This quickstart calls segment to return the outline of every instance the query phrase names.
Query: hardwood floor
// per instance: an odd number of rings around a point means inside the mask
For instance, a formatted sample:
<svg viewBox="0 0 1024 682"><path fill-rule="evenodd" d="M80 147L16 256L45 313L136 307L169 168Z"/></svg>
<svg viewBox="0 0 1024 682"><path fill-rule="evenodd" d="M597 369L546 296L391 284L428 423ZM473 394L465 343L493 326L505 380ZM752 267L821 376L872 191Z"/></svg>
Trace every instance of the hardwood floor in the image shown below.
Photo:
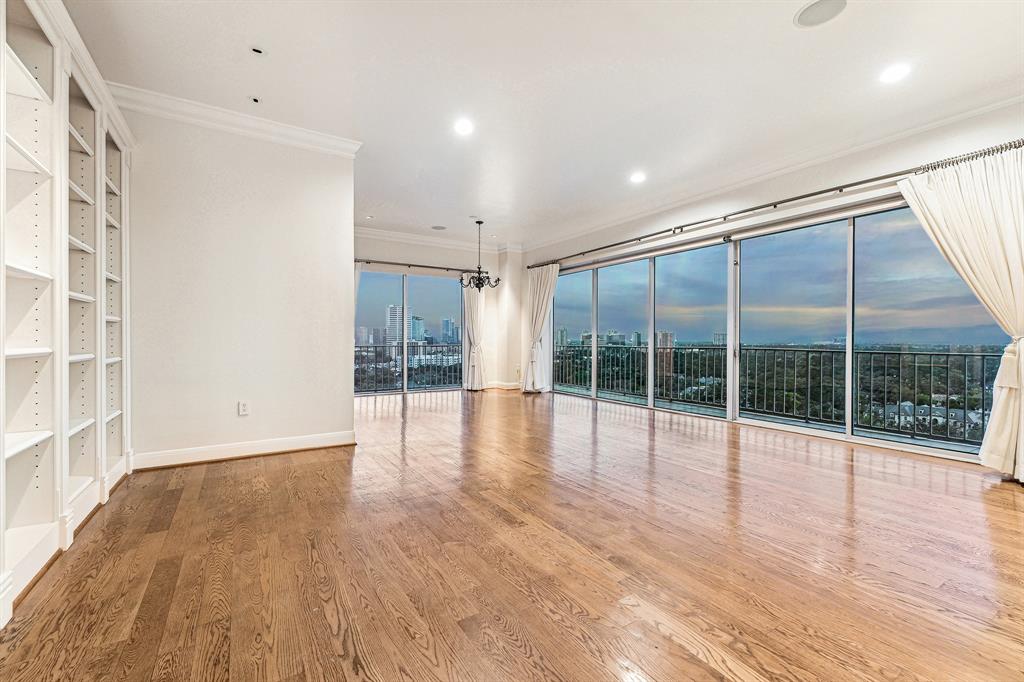
<svg viewBox="0 0 1024 682"><path fill-rule="evenodd" d="M358 447L311 451L134 474L27 596L0 637L1 680L548 680L1019 680L1024 678L1024 489L978 467L573 397L492 392L484 394L441 393L356 399Z"/></svg>

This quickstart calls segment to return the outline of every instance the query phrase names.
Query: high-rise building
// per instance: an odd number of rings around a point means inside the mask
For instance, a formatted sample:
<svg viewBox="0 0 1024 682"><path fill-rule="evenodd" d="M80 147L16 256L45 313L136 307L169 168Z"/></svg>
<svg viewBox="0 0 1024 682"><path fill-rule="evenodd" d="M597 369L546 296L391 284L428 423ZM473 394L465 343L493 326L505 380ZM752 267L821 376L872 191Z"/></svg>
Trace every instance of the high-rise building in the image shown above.
<svg viewBox="0 0 1024 682"><path fill-rule="evenodd" d="M634 331L632 335L632 345L636 347L640 346L645 345L642 340L642 335L640 331Z"/></svg>
<svg viewBox="0 0 1024 682"><path fill-rule="evenodd" d="M409 325L409 339L418 342L425 340L425 334L424 321L421 316L413 315L412 314Z"/></svg>
<svg viewBox="0 0 1024 682"><path fill-rule="evenodd" d="M715 332L713 335L713 344L716 345L723 346L727 344L727 332Z"/></svg>
<svg viewBox="0 0 1024 682"><path fill-rule="evenodd" d="M674 347L675 342L674 333L666 330L660 330L656 332L656 348L669 348Z"/></svg>
<svg viewBox="0 0 1024 682"><path fill-rule="evenodd" d="M605 343L608 345L617 345L624 346L626 343L626 335L614 329L609 329L605 336Z"/></svg>
<svg viewBox="0 0 1024 682"><path fill-rule="evenodd" d="M403 305L387 305L386 320L386 334L385 343L391 345L402 343L402 333Z"/></svg>
<svg viewBox="0 0 1024 682"><path fill-rule="evenodd" d="M355 344L361 346L369 345L371 343L370 341L368 328L364 326L360 326L356 328Z"/></svg>
<svg viewBox="0 0 1024 682"><path fill-rule="evenodd" d="M568 345L569 338L567 328L562 327L557 330L555 338L555 344L558 346L564 346Z"/></svg>
<svg viewBox="0 0 1024 682"><path fill-rule="evenodd" d="M458 327L455 323L455 320L450 318L443 318L441 321L441 342L447 344L457 343L458 341L457 333Z"/></svg>

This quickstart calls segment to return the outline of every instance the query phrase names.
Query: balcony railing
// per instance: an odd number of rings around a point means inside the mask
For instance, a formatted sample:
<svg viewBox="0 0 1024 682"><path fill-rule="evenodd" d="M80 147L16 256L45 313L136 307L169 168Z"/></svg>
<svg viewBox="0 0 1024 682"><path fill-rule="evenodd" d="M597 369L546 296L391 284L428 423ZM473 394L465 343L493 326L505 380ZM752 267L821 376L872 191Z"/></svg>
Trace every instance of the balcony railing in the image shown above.
<svg viewBox="0 0 1024 682"><path fill-rule="evenodd" d="M356 393L368 393L402 391L402 347L394 345L356 345L354 356L354 389Z"/></svg>
<svg viewBox="0 0 1024 682"><path fill-rule="evenodd" d="M457 388L462 386L462 344L412 344L407 346L408 357L408 390L416 390Z"/></svg>
<svg viewBox="0 0 1024 682"><path fill-rule="evenodd" d="M859 349L853 353L853 428L857 431L885 433L900 439L923 439L973 447L980 444L991 412L993 384L1001 355L996 353L891 352ZM846 349L839 347L746 346L740 348L738 367L738 406L741 414L816 425L842 430L846 422ZM655 348L653 394L656 405L684 409L694 405L721 411L726 407L728 357L725 345L690 345ZM647 346L598 346L596 387L599 396L647 403ZM591 394L591 346L556 344L554 358L554 390Z"/></svg>
<svg viewBox="0 0 1024 682"><path fill-rule="evenodd" d="M647 403L647 366L648 348L644 346L631 346L603 345L598 347L597 378L597 396L643 403Z"/></svg>
<svg viewBox="0 0 1024 682"><path fill-rule="evenodd" d="M981 443L991 411L994 381L1002 355L996 353L855 351L854 377L855 385L855 428L892 434L905 438L936 440L976 446Z"/></svg>
<svg viewBox="0 0 1024 682"><path fill-rule="evenodd" d="M462 344L419 344L409 343L408 348L408 390L420 390L454 388L460 387L462 383ZM402 373L403 367L402 345L356 345L354 356L354 389L356 393L376 393L401 391L403 387Z"/></svg>
<svg viewBox="0 0 1024 682"><path fill-rule="evenodd" d="M656 404L671 407L678 403L705 406L724 410L726 405L727 381L726 347L711 345L688 345L684 346L660 346L655 348L655 375L654 396Z"/></svg>
<svg viewBox="0 0 1024 682"><path fill-rule="evenodd" d="M590 345L556 345L553 364L553 386L555 390L564 392L579 393L589 395L591 391L592 360L592 350Z"/></svg>

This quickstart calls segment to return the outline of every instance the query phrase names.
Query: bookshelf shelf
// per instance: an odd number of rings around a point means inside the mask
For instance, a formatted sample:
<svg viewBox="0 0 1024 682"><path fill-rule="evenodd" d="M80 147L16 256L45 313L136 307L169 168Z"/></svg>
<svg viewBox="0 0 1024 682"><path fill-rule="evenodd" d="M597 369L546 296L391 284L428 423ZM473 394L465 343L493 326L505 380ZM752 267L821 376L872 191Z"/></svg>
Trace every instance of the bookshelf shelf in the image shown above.
<svg viewBox="0 0 1024 682"><path fill-rule="evenodd" d="M129 418L106 418L126 407L128 365L127 258L129 179L125 142L132 138L110 92L87 52L63 4L28 0L4 0L2 13L5 44L2 130L4 141L0 178L7 195L0 225L0 257L6 273L0 280L0 303L5 329L0 338L6 369L2 376L4 413L0 428L4 449L0 479L0 575L4 575L4 589L0 591L0 628L11 618L13 599L35 580L57 551L68 548L74 539L74 520L81 521L98 504L106 503L113 476L131 472Z"/></svg>
<svg viewBox="0 0 1024 682"><path fill-rule="evenodd" d="M4 456L5 460L27 450L52 438L53 432L41 430L39 431L10 432L4 433Z"/></svg>

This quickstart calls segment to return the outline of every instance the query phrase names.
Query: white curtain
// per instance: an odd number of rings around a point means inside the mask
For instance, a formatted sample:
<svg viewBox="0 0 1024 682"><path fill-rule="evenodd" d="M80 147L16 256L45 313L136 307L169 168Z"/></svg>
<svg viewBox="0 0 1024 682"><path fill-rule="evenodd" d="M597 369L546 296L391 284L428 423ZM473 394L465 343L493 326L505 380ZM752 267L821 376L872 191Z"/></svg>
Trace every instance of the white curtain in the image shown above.
<svg viewBox="0 0 1024 682"><path fill-rule="evenodd" d="M1000 326L1012 339L1005 349L995 381L992 409L980 453L982 464L1024 481L1024 401L1021 396L1024 385L1024 149L1017 148L913 176L897 183L902 194L932 240Z"/></svg>
<svg viewBox="0 0 1024 682"><path fill-rule="evenodd" d="M484 301L484 292L471 287L463 289L465 317L465 333L466 341L465 346L466 358L464 363L463 382L463 388L467 390L483 390L486 385L484 370L483 349Z"/></svg>
<svg viewBox="0 0 1024 682"><path fill-rule="evenodd" d="M527 392L546 392L551 390L551 366L552 362L551 313L559 269L558 264L529 269L529 280L527 318L528 328L529 355L522 381L522 391Z"/></svg>

